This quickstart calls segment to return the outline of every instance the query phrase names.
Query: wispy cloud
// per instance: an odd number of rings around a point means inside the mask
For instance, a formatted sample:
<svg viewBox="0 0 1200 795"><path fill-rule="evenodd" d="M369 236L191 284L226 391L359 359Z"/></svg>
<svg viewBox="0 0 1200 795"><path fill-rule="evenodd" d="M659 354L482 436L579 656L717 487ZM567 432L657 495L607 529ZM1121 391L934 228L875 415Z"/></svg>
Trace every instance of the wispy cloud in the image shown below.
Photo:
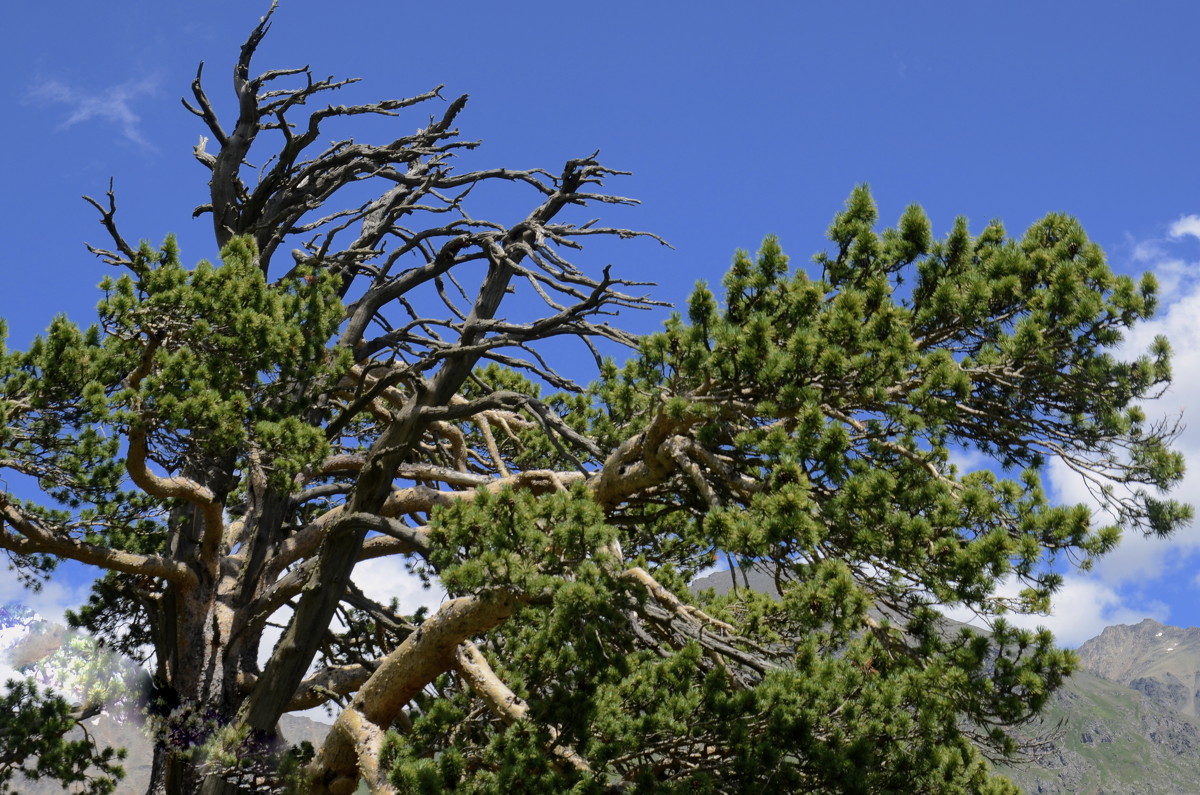
<svg viewBox="0 0 1200 795"><path fill-rule="evenodd" d="M119 131L122 138L152 152L155 148L143 134L141 118L134 108L135 101L140 97L152 95L158 87L158 78L145 77L99 90L88 90L56 80L43 80L32 85L27 92L28 100L42 104L67 106L68 116L56 129L63 130L82 123L96 120L115 126Z"/></svg>
<svg viewBox="0 0 1200 795"><path fill-rule="evenodd" d="M76 609L88 599L91 584L90 580L76 577L57 577L44 583L40 590L36 591L29 590L20 584L14 576L0 577L0 604L14 602L30 608L46 619L62 623L67 609Z"/></svg>
<svg viewBox="0 0 1200 795"><path fill-rule="evenodd" d="M1200 263L1190 261L1184 257L1192 252L1184 238L1193 237L1200 239L1200 215L1187 214L1168 225L1166 236L1137 240L1128 235L1125 242L1130 263L1135 270L1148 269L1154 273L1159 283L1159 296L1161 304L1171 304L1185 299L1195 291L1192 282L1200 281Z"/></svg>

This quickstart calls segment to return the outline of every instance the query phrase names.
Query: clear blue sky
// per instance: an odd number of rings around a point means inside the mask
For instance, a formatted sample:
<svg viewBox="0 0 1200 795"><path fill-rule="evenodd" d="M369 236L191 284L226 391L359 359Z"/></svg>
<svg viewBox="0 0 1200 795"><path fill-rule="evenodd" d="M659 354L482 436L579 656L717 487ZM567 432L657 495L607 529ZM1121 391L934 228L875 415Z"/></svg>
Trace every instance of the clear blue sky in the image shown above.
<svg viewBox="0 0 1200 795"><path fill-rule="evenodd" d="M339 102L415 94L444 82L446 95L472 95L460 122L464 137L484 140L474 163L557 169L563 160L600 149L604 163L635 173L609 186L644 203L604 215L607 221L660 233L676 250L635 243L605 254L622 274L659 281L657 297L678 302L698 279L718 280L737 247L754 249L765 234L775 232L798 263L822 247L824 228L853 185L869 181L887 222L913 200L925 205L940 235L960 213L976 228L998 216L1016 233L1049 210L1074 213L1122 271L1160 270L1169 286L1160 326L1172 332L1180 383L1163 405L1200 427L1200 339L1190 327L1200 300L1195 268L1200 256L1200 199L1200 50L1195 45L1200 7L1188 2L856 3L461 2L439 6L377 0L284 0L255 65L266 68L311 64L317 74L363 77ZM201 4L128 0L112 3L18 3L6 8L2 136L6 182L0 225L9 253L0 313L9 320L13 345L24 346L59 310L87 322L104 269L81 245L107 242L82 194L100 195L115 176L123 231L133 239L179 234L186 260L212 256L208 219L191 220L191 208L205 200L206 172L190 158L203 126L179 105L201 59L217 109L229 107L230 67L242 40L268 3L220 0ZM1191 530L1169 544L1128 544L1092 576L1072 578L1057 615L1044 620L1072 644L1111 624L1149 616L1184 626L1200 624L1199 534ZM1200 431L1183 439L1194 468L1200 471ZM424 111L396 122L394 135L424 123ZM50 593L68 601L74 594L69 580ZM633 327L647 330L662 318L638 317Z"/></svg>

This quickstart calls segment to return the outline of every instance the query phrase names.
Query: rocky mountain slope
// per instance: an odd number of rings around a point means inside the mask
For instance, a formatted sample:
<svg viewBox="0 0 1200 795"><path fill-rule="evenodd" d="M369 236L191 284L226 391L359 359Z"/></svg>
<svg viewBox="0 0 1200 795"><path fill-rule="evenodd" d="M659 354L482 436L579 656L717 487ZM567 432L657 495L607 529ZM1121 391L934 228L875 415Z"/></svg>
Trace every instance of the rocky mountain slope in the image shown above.
<svg viewBox="0 0 1200 795"><path fill-rule="evenodd" d="M1200 716L1200 628L1195 627L1183 629L1161 624L1149 618L1138 624L1108 627L1098 636L1086 642L1077 650L1084 668L1094 674L1124 685L1143 694L1151 700L1178 712L1194 717Z"/></svg>
<svg viewBox="0 0 1200 795"><path fill-rule="evenodd" d="M1031 793L1127 793L1131 795L1188 794L1200 792L1200 723L1197 691L1200 687L1200 628L1177 628L1147 619L1138 624L1109 627L1077 649L1083 667L1055 697L1042 725L1055 727L1045 753L1031 764L1005 768L1004 772Z"/></svg>
<svg viewBox="0 0 1200 795"><path fill-rule="evenodd" d="M1055 696L1040 721L1022 733L1030 744L1030 759L1020 764L998 765L999 771L1030 793L1093 793L1097 795L1187 795L1200 792L1200 729L1193 718L1165 708L1135 690L1085 671L1078 671Z"/></svg>

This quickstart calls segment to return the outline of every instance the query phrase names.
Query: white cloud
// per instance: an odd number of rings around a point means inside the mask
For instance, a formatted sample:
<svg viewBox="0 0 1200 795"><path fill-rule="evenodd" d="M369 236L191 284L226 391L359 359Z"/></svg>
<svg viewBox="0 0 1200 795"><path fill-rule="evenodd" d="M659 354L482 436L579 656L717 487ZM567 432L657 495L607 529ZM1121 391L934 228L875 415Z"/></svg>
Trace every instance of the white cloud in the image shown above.
<svg viewBox="0 0 1200 795"><path fill-rule="evenodd" d="M1165 256L1163 247L1160 241L1152 239L1151 240L1135 241L1131 237L1127 237L1127 243L1131 248L1131 252L1130 256L1133 261L1139 263L1156 262Z"/></svg>
<svg viewBox="0 0 1200 795"><path fill-rule="evenodd" d="M1117 624L1135 624L1148 617L1164 622L1169 616L1169 607L1156 600L1145 600L1123 596L1118 590L1091 577L1068 576L1059 592L1055 595L1053 612L1047 616L1008 616L1009 624L1029 628L1043 626L1051 630L1060 644L1072 648L1097 635L1106 627Z"/></svg>
<svg viewBox="0 0 1200 795"><path fill-rule="evenodd" d="M393 598L398 599L398 611L405 615L412 614L422 605L434 611L446 597L445 591L436 583L429 589L425 588L419 578L407 571L403 558L393 556L369 560L357 565L352 573L352 580L369 598L386 605Z"/></svg>
<svg viewBox="0 0 1200 795"><path fill-rule="evenodd" d="M1181 295L1186 295L1189 283L1193 282L1198 276L1196 272L1197 265L1178 258L1161 259L1157 262L1152 270L1158 282L1158 292L1160 303L1169 305Z"/></svg>
<svg viewBox="0 0 1200 795"><path fill-rule="evenodd" d="M28 99L41 103L67 106L68 116L56 129L62 130L84 122L99 120L116 126L123 138L147 150L154 150L153 146L143 135L141 129L141 118L134 109L134 100L142 96L153 94L158 86L157 78L147 77L95 91L85 90L57 80L45 80L31 86L28 92Z"/></svg>
<svg viewBox="0 0 1200 795"><path fill-rule="evenodd" d="M988 467L992 464L992 459L984 453L974 449L952 448L950 452L949 463L957 469L959 476Z"/></svg>
<svg viewBox="0 0 1200 795"><path fill-rule="evenodd" d="M1089 576L1105 586L1118 587L1132 583L1146 583L1156 581L1200 549L1200 527L1191 525L1182 528L1169 539L1145 536L1135 531L1125 533L1117 549L1098 560ZM1094 511L1096 524L1111 523L1111 518L1103 513L1097 500L1087 489L1082 479L1058 460L1050 461L1044 479L1050 487L1055 501L1061 504L1085 504ZM1190 471L1184 482L1173 494L1185 499L1200 486L1200 472ZM1200 466L1200 450L1193 446L1180 445L1190 462L1195 462L1193 470Z"/></svg>
<svg viewBox="0 0 1200 795"><path fill-rule="evenodd" d="M1184 454L1188 469L1184 480L1172 493L1183 500L1200 493L1200 324L1195 323L1200 314L1200 284L1194 278L1166 297L1169 301L1158 317L1133 328L1122 351L1125 358L1132 358L1146 351L1156 336L1165 335L1172 345L1173 382L1168 391L1158 400L1146 405L1148 415L1168 423L1180 422L1185 426L1173 445ZM1194 524L1182 529L1168 540L1148 539L1137 536L1125 539L1117 552L1096 569L1107 581L1118 582L1162 575L1175 562L1181 561L1200 549L1200 527ZM1178 260L1165 260L1166 269L1176 269Z"/></svg>
<svg viewBox="0 0 1200 795"><path fill-rule="evenodd" d="M1135 624L1148 617L1164 622L1168 618L1169 608L1158 600L1124 596L1116 589L1091 576L1069 575L1064 578L1063 587L1054 595L1052 612L1048 615L1007 614L1003 617L1010 625L1028 629L1045 628L1051 631L1059 645L1074 648L1099 634L1105 627L1117 624ZM941 610L951 619L987 629L987 624L972 612L959 606ZM1011 579L999 586L998 595L1014 599L1022 587Z"/></svg>
<svg viewBox="0 0 1200 795"><path fill-rule="evenodd" d="M1183 216L1172 224L1169 229L1169 233L1171 237L1176 239L1186 236L1192 236L1200 239L1200 215L1191 214Z"/></svg>
<svg viewBox="0 0 1200 795"><path fill-rule="evenodd" d="M15 602L31 609L47 620L62 623L67 609L76 609L86 602L90 592L91 581L69 583L68 577L59 576L43 584L39 591L35 592L21 585L11 573L7 576L0 577L0 604Z"/></svg>

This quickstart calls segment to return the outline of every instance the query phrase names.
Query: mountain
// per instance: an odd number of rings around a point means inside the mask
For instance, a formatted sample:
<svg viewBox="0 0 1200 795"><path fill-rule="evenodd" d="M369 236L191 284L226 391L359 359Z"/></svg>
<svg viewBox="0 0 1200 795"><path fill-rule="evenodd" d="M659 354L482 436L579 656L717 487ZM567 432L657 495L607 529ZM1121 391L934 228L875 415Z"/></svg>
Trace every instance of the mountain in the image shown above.
<svg viewBox="0 0 1200 795"><path fill-rule="evenodd" d="M114 701L131 703L106 703L106 709L85 723L88 732L98 745L125 748L128 754L123 764L127 775L117 787L116 795L143 795L150 780L152 760L152 742L142 729L139 706L120 683L137 677L141 672L132 661L120 659L99 649L91 639L73 632L61 625L44 619L26 606L11 603L0 606L0 681L18 676L30 677L43 686L51 686L75 704L84 689L94 689L97 678L109 686L105 692L115 695ZM318 745L328 731L329 725L302 716L284 715L280 723L281 734L290 742L298 744L306 740ZM25 781L20 782L17 791L24 795L55 795L63 792L62 786L54 781ZM83 735L78 729L69 736Z"/></svg>
<svg viewBox="0 0 1200 795"><path fill-rule="evenodd" d="M1057 727L1046 751L1035 764L1003 768L1003 772L1032 793L1125 793L1143 795L1200 793L1200 715L1197 691L1200 687L1200 628L1177 628L1147 618L1138 624L1109 627L1077 649L1082 667L1054 697L1042 724Z"/></svg>
<svg viewBox="0 0 1200 795"><path fill-rule="evenodd" d="M1151 619L1145 619L1140 624L1108 627L1098 636L1086 642L1078 650L1083 667L1091 673L1122 684L1143 694L1153 701L1180 713L1194 717L1200 716L1200 628L1195 627L1183 629L1162 624Z"/></svg>
<svg viewBox="0 0 1200 795"><path fill-rule="evenodd" d="M1200 789L1200 628L1179 629L1147 619L1136 626L1112 626L1077 649L1083 665L1054 696L1039 721L1015 732L1027 750L1021 760L997 765L997 771L1034 795L1195 795ZM774 579L763 571L751 569L736 574L737 586L777 595ZM691 585L694 592L710 588L721 594L729 592L735 578L726 570L699 579ZM947 631L955 631L963 625L946 619Z"/></svg>
<svg viewBox="0 0 1200 795"><path fill-rule="evenodd" d="M1180 714L1119 683L1082 670L1075 673L1052 698L1040 721L1018 733L1030 745L1029 759L1022 763L997 765L997 770L1028 792L1040 795L1078 793L1101 795L1193 795L1200 790L1200 727L1192 717Z"/></svg>

